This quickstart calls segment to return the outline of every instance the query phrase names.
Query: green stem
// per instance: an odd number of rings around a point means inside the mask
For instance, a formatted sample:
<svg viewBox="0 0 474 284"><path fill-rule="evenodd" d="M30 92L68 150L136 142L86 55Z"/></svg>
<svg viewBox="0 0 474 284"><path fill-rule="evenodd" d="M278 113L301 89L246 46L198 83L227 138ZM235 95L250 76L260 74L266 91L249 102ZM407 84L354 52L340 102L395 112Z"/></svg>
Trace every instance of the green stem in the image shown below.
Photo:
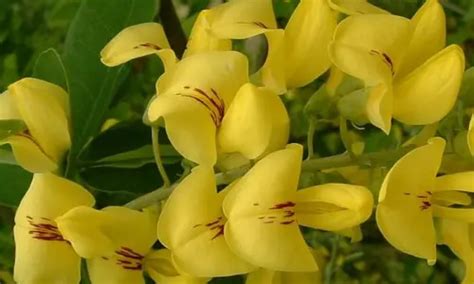
<svg viewBox="0 0 474 284"><path fill-rule="evenodd" d="M307 141L308 153L307 160L309 160L313 158L314 154L314 137L316 128L316 124L315 122L311 120L309 123L308 133L307 134Z"/></svg>
<svg viewBox="0 0 474 284"><path fill-rule="evenodd" d="M338 168L342 167L359 165L360 166L366 166L375 167L380 166L389 165L394 162L414 148L412 147L408 147L395 150L362 154L355 160L347 153L342 154L328 157L308 160L304 161L302 167L303 171L315 171L333 168Z"/></svg>
<svg viewBox="0 0 474 284"><path fill-rule="evenodd" d="M336 235L332 240L332 244L330 260L326 267L325 266L324 277L324 284L330 284L332 279L332 277L335 271L336 265L336 261L338 256L339 250L340 235Z"/></svg>
<svg viewBox="0 0 474 284"><path fill-rule="evenodd" d="M169 187L171 183L162 162L161 158L159 140L159 128L157 127L151 127L152 134L152 139L153 151L156 164L163 181L163 186L161 187Z"/></svg>
<svg viewBox="0 0 474 284"><path fill-rule="evenodd" d="M174 184L168 187L162 187L146 194L135 199L124 205L126 207L137 210L145 208L154 204L169 197L169 196L173 190L177 185L177 183Z"/></svg>

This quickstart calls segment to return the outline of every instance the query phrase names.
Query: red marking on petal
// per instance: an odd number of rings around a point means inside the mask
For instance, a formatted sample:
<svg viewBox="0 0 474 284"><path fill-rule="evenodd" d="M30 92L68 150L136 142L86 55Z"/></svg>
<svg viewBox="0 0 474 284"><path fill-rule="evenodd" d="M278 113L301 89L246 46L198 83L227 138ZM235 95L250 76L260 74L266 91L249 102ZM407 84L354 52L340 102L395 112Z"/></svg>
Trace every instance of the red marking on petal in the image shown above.
<svg viewBox="0 0 474 284"><path fill-rule="evenodd" d="M282 209L286 208L293 207L296 205L294 202L288 201L284 203L281 203L277 204L270 208L268 209Z"/></svg>
<svg viewBox="0 0 474 284"><path fill-rule="evenodd" d="M144 44L140 44L134 47L134 49L143 48L149 48L157 50L161 50L162 48L159 46L155 44L151 43L142 43Z"/></svg>
<svg viewBox="0 0 474 284"><path fill-rule="evenodd" d="M291 224L295 222L295 220L290 220L288 221L280 222L280 224L287 225Z"/></svg>

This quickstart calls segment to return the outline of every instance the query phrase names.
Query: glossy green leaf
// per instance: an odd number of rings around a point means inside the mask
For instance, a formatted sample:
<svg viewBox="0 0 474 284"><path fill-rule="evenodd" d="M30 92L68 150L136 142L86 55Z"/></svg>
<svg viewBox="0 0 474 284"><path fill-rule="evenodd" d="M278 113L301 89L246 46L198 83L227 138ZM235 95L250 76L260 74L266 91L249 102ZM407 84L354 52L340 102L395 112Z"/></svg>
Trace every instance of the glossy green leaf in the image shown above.
<svg viewBox="0 0 474 284"><path fill-rule="evenodd" d="M32 178L32 174L26 171L18 166L10 165L0 164L0 205L11 207L17 207L23 196L28 188Z"/></svg>
<svg viewBox="0 0 474 284"><path fill-rule="evenodd" d="M156 13L157 0L117 0L113 1L91 0L84 0L81 5L71 25L66 38L65 49L63 57L69 84L70 101L71 105L73 142L69 157L69 163L66 172L67 176L74 176L77 171L77 156L88 141L98 133L106 112L117 90L127 73L127 67L108 68L100 62L100 52L109 40L125 27L139 23L151 21Z"/></svg>
<svg viewBox="0 0 474 284"><path fill-rule="evenodd" d="M34 67L33 73L33 77L44 80L62 87L65 91L69 90L67 77L65 68L60 55L55 49L51 48L39 54Z"/></svg>

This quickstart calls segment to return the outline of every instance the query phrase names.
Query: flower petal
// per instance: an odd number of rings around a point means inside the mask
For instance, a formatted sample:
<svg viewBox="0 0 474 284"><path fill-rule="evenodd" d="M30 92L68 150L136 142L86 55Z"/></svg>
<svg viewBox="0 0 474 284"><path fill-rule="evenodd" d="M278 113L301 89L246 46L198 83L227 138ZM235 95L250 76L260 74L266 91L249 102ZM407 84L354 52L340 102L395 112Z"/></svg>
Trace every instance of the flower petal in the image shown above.
<svg viewBox="0 0 474 284"><path fill-rule="evenodd" d="M285 37L284 41L285 45L285 68L287 87L291 89L307 85L328 70L331 64L328 52L327 47L332 38L336 25L336 13L333 12L328 5L327 0L301 0L290 18L285 30Z"/></svg>
<svg viewBox="0 0 474 284"><path fill-rule="evenodd" d="M162 117L164 118L166 130L171 143L181 155L190 160L199 164L214 165L216 162L216 126L208 110L204 105L190 97L175 95L168 95L164 94L154 98L150 104L147 111L147 116L150 121L155 121Z"/></svg>
<svg viewBox="0 0 474 284"><path fill-rule="evenodd" d="M161 59L166 70L168 69L176 63L176 57L169 44L162 26L157 23L141 23L143 24L134 25L126 28L117 34L101 51L101 61L106 65L110 67L116 66L137 58L152 54L157 54Z"/></svg>
<svg viewBox="0 0 474 284"><path fill-rule="evenodd" d="M80 259L69 244L63 239L56 226L54 219L74 207L83 205L91 207L94 203L94 198L87 190L72 182L49 173L47 174L35 174L29 189L23 198L16 212L14 234L16 246L15 271L14 272L15 280L20 283L79 283L80 277Z"/></svg>
<svg viewBox="0 0 474 284"><path fill-rule="evenodd" d="M334 39L329 48L330 56L333 63L344 72L350 75L363 80L369 86L383 82L389 84L393 75L398 68L404 49L400 47L410 38L411 32L411 28L409 20L399 16L378 14L368 14L350 16L339 23L334 35Z"/></svg>
<svg viewBox="0 0 474 284"><path fill-rule="evenodd" d="M248 60L243 54L233 51L214 51L212 52L200 53L183 59L172 68L170 72L165 72L160 79L157 86L157 92L159 95L164 94L173 94L196 91L208 93L216 93L217 96L224 101L224 108L228 107L231 103L233 98L240 87L249 80L248 75Z"/></svg>
<svg viewBox="0 0 474 284"><path fill-rule="evenodd" d="M446 21L444 12L442 7L438 0L427 0L414 16L411 20L411 24L414 30L413 35L408 46L408 49L403 59L403 61L397 74L398 77L402 77L409 73L439 51L445 46L446 36Z"/></svg>
<svg viewBox="0 0 474 284"><path fill-rule="evenodd" d="M138 254L145 255L149 250L156 240L156 216L149 213L137 211L123 207L113 206L98 210L89 207L81 206L72 209L65 214L56 219L57 224L65 239L69 241L79 255L85 258L92 258L115 255L116 251L123 247L131 249Z"/></svg>
<svg viewBox="0 0 474 284"><path fill-rule="evenodd" d="M474 157L474 113L471 117L468 129L467 135L468 145L471 155L473 155Z"/></svg>
<svg viewBox="0 0 474 284"><path fill-rule="evenodd" d="M474 224L447 219L441 219L440 231L441 233L441 243L446 245L464 262L465 268L465 274L462 284L474 283Z"/></svg>
<svg viewBox="0 0 474 284"><path fill-rule="evenodd" d="M391 129L391 124L393 109L393 96L392 91L390 87L384 84L379 84L375 86L368 88L369 93L368 96L366 108L367 116L371 123L382 130L388 135Z"/></svg>
<svg viewBox="0 0 474 284"><path fill-rule="evenodd" d="M157 283L182 284L203 284L208 282L210 280L207 278L199 278L181 274L176 270L172 261L172 255L170 250L166 249L162 249L158 250L154 250L148 254L145 258L144 265L144 269L153 280Z"/></svg>
<svg viewBox="0 0 474 284"><path fill-rule="evenodd" d="M464 54L461 48L456 45L450 45L429 59L407 76L401 79L394 84L394 117L398 120L406 124L417 125L431 124L440 120L451 110L455 103L460 87L463 75L464 67Z"/></svg>
<svg viewBox="0 0 474 284"><path fill-rule="evenodd" d="M158 237L161 243L171 250L173 261L179 270L198 277L228 276L245 273L254 269L251 265L240 259L230 250L223 237L225 221L222 214L221 207L222 198L217 195L214 174L212 168L199 166L193 169L192 173L181 182L171 195L163 208L158 224Z"/></svg>
<svg viewBox="0 0 474 284"><path fill-rule="evenodd" d="M440 166L445 144L444 140L440 138L432 138L428 144L411 151L403 157L394 165L385 178L380 191L376 217L378 227L388 242L401 251L428 260L431 264L436 258L436 241L431 209L430 196L435 185L435 177Z"/></svg>
<svg viewBox="0 0 474 284"><path fill-rule="evenodd" d="M474 192L474 171L469 171L441 176L436 178L435 186L434 191L457 191L470 192Z"/></svg>
<svg viewBox="0 0 474 284"><path fill-rule="evenodd" d="M296 198L296 211L297 221L300 225L330 231L337 231L347 229L359 225L367 220L371 216L373 205L373 199L372 195L368 189L364 187L344 184L337 184L326 184L307 188L297 191Z"/></svg>
<svg viewBox="0 0 474 284"><path fill-rule="evenodd" d="M211 10L202 10L199 14L194 24L187 44L187 48L184 53L183 58L199 53L211 51L221 51L232 50L232 43L230 39L221 39L212 34L210 21L212 20Z"/></svg>
<svg viewBox="0 0 474 284"><path fill-rule="evenodd" d="M25 78L12 84L8 88L10 97L15 103L23 121L25 122L31 135L41 148L55 163L59 164L62 160L64 155L69 149L71 144L69 130L67 102L67 95L64 90L57 86L48 82L32 78Z"/></svg>
<svg viewBox="0 0 474 284"><path fill-rule="evenodd" d="M33 137L19 135L15 135L7 138L4 142L10 144L16 160L20 166L29 171L33 173L45 173L54 171L58 168L58 164L49 157L46 154L32 138Z"/></svg>
<svg viewBox="0 0 474 284"><path fill-rule="evenodd" d="M259 88L249 83L241 87L224 117L218 135L218 142L223 152L241 152L246 158L255 159L265 153L274 151L282 148L286 145L289 134L289 118L284 105L280 98L273 92L265 88Z"/></svg>
<svg viewBox="0 0 474 284"><path fill-rule="evenodd" d="M12 97L7 90L4 93L0 94L0 120L21 120L22 118L14 101Z"/></svg>
<svg viewBox="0 0 474 284"><path fill-rule="evenodd" d="M361 14L388 14L390 13L378 7L367 2L367 0L328 0L330 7L335 10L348 15Z"/></svg>
<svg viewBox="0 0 474 284"><path fill-rule="evenodd" d="M244 259L257 266L280 271L316 271L317 266L304 240L297 224L294 219L292 209L301 166L302 146L297 144L291 144L285 149L271 153L261 160L243 177L236 183L224 199L223 208L228 220L225 227L225 239L234 252Z"/></svg>
<svg viewBox="0 0 474 284"><path fill-rule="evenodd" d="M217 37L229 39L245 39L262 33L269 29L276 29L276 20L273 11L272 0L255 0L251 1L243 0L232 0L224 4L219 5L211 10L212 15L211 26L212 31Z"/></svg>

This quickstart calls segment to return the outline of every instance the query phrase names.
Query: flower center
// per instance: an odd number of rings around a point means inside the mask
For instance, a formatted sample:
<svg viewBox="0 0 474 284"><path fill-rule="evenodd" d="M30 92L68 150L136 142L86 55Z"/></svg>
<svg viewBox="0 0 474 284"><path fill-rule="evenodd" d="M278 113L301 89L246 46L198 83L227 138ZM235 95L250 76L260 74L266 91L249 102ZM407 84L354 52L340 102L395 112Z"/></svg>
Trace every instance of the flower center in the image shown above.
<svg viewBox="0 0 474 284"><path fill-rule="evenodd" d="M222 120L224 115L225 109L225 103L222 98L218 95L217 91L212 88L208 91L195 87L188 86L184 86L185 92L181 93L177 93L177 95L192 98L207 109L216 127L220 126Z"/></svg>
<svg viewBox="0 0 474 284"><path fill-rule="evenodd" d="M117 258L116 264L127 270L142 270L142 262L144 258L144 256L138 253L127 247L122 246L120 249L115 251ZM103 258L104 260L108 260L108 258L104 257Z"/></svg>
<svg viewBox="0 0 474 284"><path fill-rule="evenodd" d="M278 203L267 209L271 211L267 214L261 215L257 217L260 220L265 224L275 224L288 225L296 222L295 215L295 208L296 204L291 201L287 201L282 203ZM253 206L259 206L259 203L254 203Z"/></svg>
<svg viewBox="0 0 474 284"><path fill-rule="evenodd" d="M47 218L41 217L39 222L34 220L34 218L30 216L26 216L27 221L30 226L30 230L28 232L32 237L32 238L41 240L50 241L58 241L69 242L64 239L62 235L59 231L57 226L56 226L55 222Z"/></svg>
<svg viewBox="0 0 474 284"><path fill-rule="evenodd" d="M224 235L224 231L225 221L223 217L221 216L220 216L216 219L211 221L211 222L203 224L197 224L192 228L197 228L203 226L205 227L212 232L214 232L213 236L212 236L211 240L213 240L219 237Z"/></svg>
<svg viewBox="0 0 474 284"><path fill-rule="evenodd" d="M430 191L425 191L425 193L423 194L419 194L415 195L408 192L404 192L404 195L408 196L412 196L418 199L420 203L419 207L421 211L423 211L429 209L432 205L431 199L432 195L432 192Z"/></svg>

